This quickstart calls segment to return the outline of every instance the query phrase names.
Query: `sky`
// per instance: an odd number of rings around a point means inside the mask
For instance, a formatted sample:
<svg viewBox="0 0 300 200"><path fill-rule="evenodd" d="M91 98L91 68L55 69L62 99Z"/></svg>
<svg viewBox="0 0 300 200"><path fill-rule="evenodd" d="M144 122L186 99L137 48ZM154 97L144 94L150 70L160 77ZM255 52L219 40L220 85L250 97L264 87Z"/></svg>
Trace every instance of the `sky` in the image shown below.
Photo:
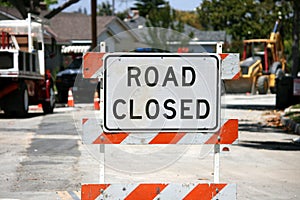
<svg viewBox="0 0 300 200"><path fill-rule="evenodd" d="M179 10L191 11L193 10L200 5L201 0L165 0L169 2L172 8ZM88 13L90 13L90 4L91 0L80 0L79 2L72 5L63 11L67 12L71 12L76 11L81 7L83 11L85 7L86 8ZM120 12L126 10L126 8L129 8L134 5L135 1L136 0L115 0L115 6L116 12ZM51 6L52 9L64 3L66 1L64 0L58 0L58 4ZM101 4L103 2L107 2L107 1L111 4L112 4L112 0L97 0L97 4Z"/></svg>

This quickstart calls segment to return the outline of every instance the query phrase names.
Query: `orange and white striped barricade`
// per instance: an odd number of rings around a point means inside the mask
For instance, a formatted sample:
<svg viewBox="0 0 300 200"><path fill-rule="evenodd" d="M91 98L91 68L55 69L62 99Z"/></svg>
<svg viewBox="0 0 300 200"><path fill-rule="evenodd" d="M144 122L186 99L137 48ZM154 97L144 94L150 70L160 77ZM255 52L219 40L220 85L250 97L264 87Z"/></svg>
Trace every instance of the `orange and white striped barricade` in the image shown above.
<svg viewBox="0 0 300 200"><path fill-rule="evenodd" d="M84 144L96 144L100 145L101 164L100 167L100 184L83 184L81 192L82 200L101 199L162 199L236 199L236 184L219 183L220 145L229 145L237 143L238 139L238 119L219 120L219 129L208 131L179 131L178 130L157 132L153 131L139 133L135 131L117 132L112 133L103 131L103 115L99 118L86 118L82 120L83 135L82 138ZM110 184L105 183L104 178L104 146L109 144L130 145L138 144L141 145L149 145L170 144L174 145L187 144L201 145L204 144L214 144L214 183L209 184L195 183L184 184L174 183L140 183L120 184L116 183ZM84 78L96 78L103 77L104 69L103 59L105 55L105 43L100 43L101 52L90 52L84 55L83 68L83 74ZM221 53L222 48L222 44L217 44L217 54L208 56L218 58L220 63L220 79L238 79L239 75L239 54L225 54ZM101 95L100 101L105 103L105 99L101 99L106 95ZM220 109L220 105L214 108Z"/></svg>
<svg viewBox="0 0 300 200"><path fill-rule="evenodd" d="M92 200L97 199L114 200L118 199L133 200L173 200L177 199L190 200L231 200L236 199L236 184L204 184L196 183L184 184L174 183L142 184L138 184L132 183L130 184L93 184L83 185L81 193L82 200Z"/></svg>
<svg viewBox="0 0 300 200"><path fill-rule="evenodd" d="M88 52L84 55L83 60L83 77L86 78L96 78L102 75L103 71L103 62L102 58L106 55L102 52ZM221 79L224 80L234 80L238 79L240 75L239 64L239 54L235 53L218 53L221 58L222 63L221 70Z"/></svg>
<svg viewBox="0 0 300 200"><path fill-rule="evenodd" d="M222 124L220 130L214 133L202 133L176 132L169 132L147 133L131 133L127 132L113 133L107 133L102 130L101 125L101 120L94 118L84 118L82 121L83 135L82 139L84 144L110 144L133 145L146 145L169 144L175 144L180 145L193 144L197 145L204 144L220 144L224 145L229 144L236 144L238 141L238 120L236 119L223 120L221 123Z"/></svg>

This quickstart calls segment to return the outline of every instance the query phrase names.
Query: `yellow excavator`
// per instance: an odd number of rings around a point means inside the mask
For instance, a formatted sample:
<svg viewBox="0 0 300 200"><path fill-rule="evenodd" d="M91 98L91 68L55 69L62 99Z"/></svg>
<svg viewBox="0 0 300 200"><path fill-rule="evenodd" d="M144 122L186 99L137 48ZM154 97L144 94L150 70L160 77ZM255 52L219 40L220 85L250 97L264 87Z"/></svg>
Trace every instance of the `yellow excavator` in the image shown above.
<svg viewBox="0 0 300 200"><path fill-rule="evenodd" d="M271 93L276 93L275 80L284 76L285 74L286 61L284 55L284 47L282 39L279 28L280 24L280 20L277 20L274 27L269 39L252 39L243 41L243 45L244 47L242 57L240 64L240 78L237 80L225 80L225 89L227 93L239 93L248 92L254 94L264 94L268 93L269 88Z"/></svg>

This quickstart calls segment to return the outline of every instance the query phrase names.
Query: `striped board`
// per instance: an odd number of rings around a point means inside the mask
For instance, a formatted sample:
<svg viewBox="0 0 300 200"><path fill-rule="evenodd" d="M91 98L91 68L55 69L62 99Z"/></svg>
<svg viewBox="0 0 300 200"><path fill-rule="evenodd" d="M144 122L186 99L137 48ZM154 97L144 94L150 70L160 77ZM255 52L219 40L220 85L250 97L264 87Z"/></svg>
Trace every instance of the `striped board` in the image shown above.
<svg viewBox="0 0 300 200"><path fill-rule="evenodd" d="M106 53L102 52L87 52L83 57L83 77L86 78L97 78L101 76L103 68L103 58ZM237 53L220 53L221 61L221 79L226 80L233 80L238 79L240 74L239 59L239 54Z"/></svg>
<svg viewBox="0 0 300 200"><path fill-rule="evenodd" d="M127 184L119 184L90 184L82 185L81 200L95 200L97 199L114 200L118 199L127 200L183 200L236 200L236 184L228 184L224 183L216 184L210 184L206 183L202 184L198 183L183 184L171 183L156 183L147 184L149 183L137 184L133 183Z"/></svg>
<svg viewBox="0 0 300 200"><path fill-rule="evenodd" d="M119 133L104 133L101 127L101 122L95 118L86 118L82 120L83 135L82 138L84 144L122 144L133 145L142 144L146 145L161 144L221 144L236 144L238 139L238 120L236 119L223 120L221 128L218 132L214 133L187 133L183 132L179 133L175 132L165 133L126 133L125 132Z"/></svg>

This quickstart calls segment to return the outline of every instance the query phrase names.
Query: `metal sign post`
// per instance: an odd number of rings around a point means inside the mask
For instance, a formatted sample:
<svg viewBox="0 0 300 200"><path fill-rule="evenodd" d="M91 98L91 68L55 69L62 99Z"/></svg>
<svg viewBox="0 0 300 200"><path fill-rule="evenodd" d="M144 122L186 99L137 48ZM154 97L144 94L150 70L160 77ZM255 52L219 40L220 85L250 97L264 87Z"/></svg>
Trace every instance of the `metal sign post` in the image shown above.
<svg viewBox="0 0 300 200"><path fill-rule="evenodd" d="M214 145L214 183L219 183L220 181L220 146L219 141L220 143L220 137L218 137L218 141L217 144ZM222 43L218 43L216 49L217 53L221 54L222 52Z"/></svg>

